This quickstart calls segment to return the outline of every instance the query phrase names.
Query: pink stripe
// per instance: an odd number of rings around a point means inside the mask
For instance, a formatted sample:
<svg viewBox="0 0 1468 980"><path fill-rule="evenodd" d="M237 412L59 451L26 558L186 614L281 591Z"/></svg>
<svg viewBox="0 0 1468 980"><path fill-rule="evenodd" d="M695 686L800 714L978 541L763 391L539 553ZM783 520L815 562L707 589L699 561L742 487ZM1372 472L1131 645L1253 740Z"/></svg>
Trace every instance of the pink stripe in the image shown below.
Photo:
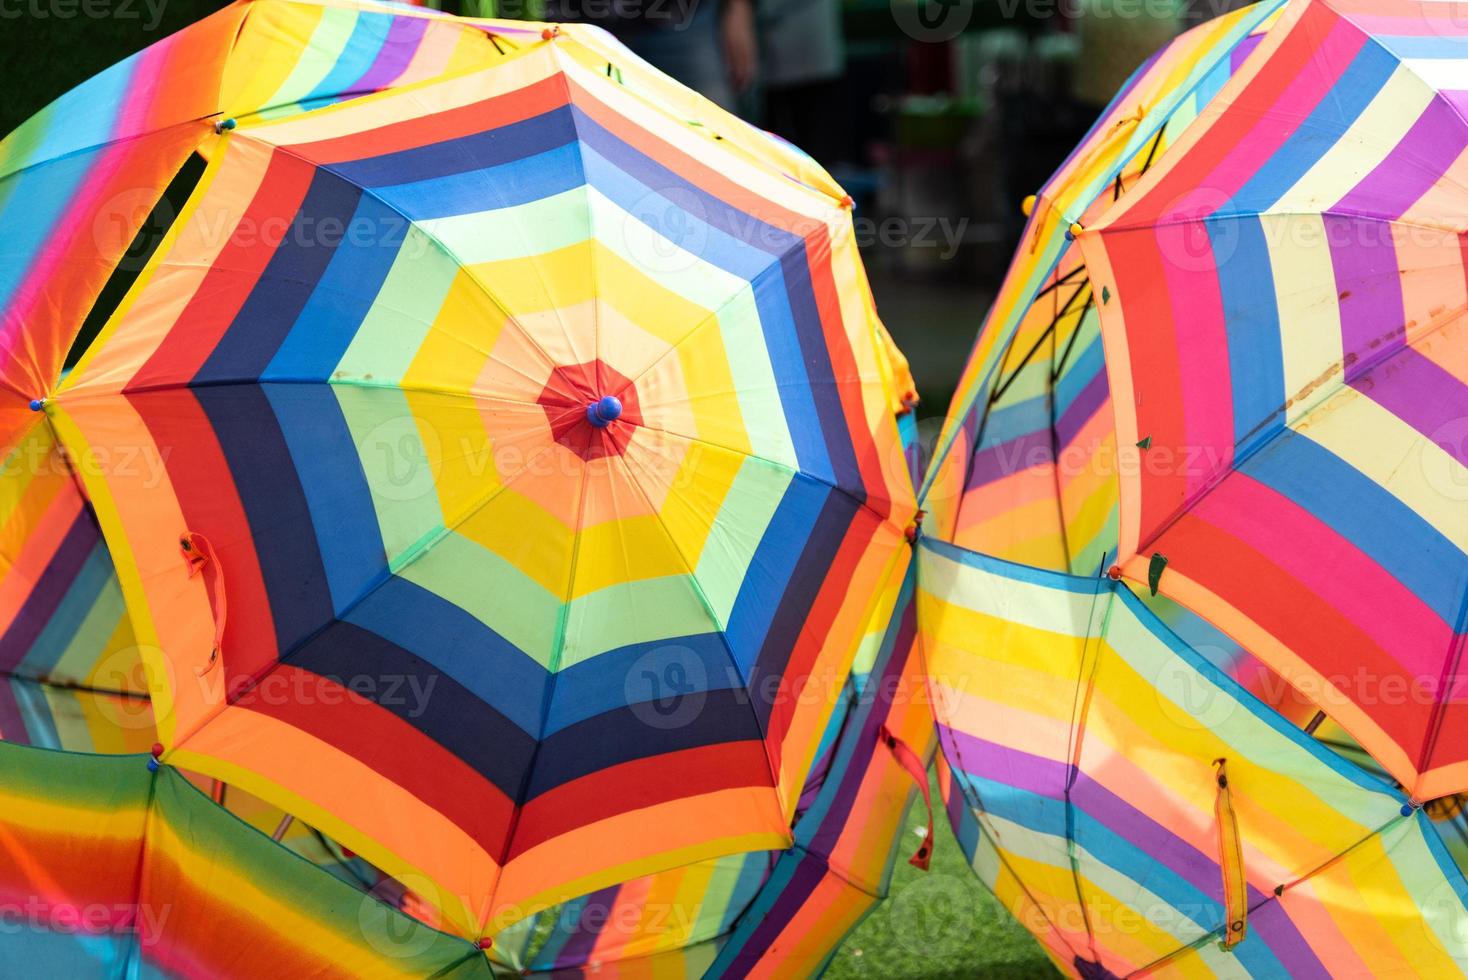
<svg viewBox="0 0 1468 980"><path fill-rule="evenodd" d="M1453 630L1416 596L1368 556L1296 503L1240 472L1233 473L1195 506L1191 514L1265 555L1282 570L1335 609L1403 667L1408 676L1438 678L1453 639Z"/></svg>
<svg viewBox="0 0 1468 980"><path fill-rule="evenodd" d="M1185 456L1167 464L1187 467L1184 473L1188 497L1202 490L1208 479L1222 467L1232 463L1235 441L1229 351L1218 276L1212 269L1184 268L1181 264L1167 261L1167 240L1175 233L1187 233L1187 229L1176 226L1158 229L1173 325L1172 341L1175 345L1184 427L1184 445L1172 448ZM1145 398L1146 378L1134 378L1134 386ZM1189 462L1207 459L1210 465L1187 466ZM1201 226L1193 225L1192 232L1201 232Z"/></svg>
<svg viewBox="0 0 1468 980"><path fill-rule="evenodd" d="M1198 193L1221 204L1240 190L1279 148L1294 137L1298 126L1337 83L1341 74L1365 43L1366 38L1359 30L1337 19L1326 37L1320 40L1308 63L1310 70L1301 72L1272 103L1264 107L1255 124L1200 182ZM1256 101L1262 92L1262 86L1251 86L1246 95L1224 114L1256 110ZM1198 201L1189 202L1190 195L1185 195L1183 200L1164 214L1164 218L1196 216ZM1302 30L1307 25L1303 22L1296 30Z"/></svg>

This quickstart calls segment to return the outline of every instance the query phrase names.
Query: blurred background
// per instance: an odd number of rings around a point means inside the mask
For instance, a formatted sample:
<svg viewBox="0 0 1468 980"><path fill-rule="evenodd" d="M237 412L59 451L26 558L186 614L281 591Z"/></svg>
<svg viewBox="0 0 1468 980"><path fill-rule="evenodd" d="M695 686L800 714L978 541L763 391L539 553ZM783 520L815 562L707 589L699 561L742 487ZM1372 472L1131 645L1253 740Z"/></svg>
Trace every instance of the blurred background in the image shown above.
<svg viewBox="0 0 1468 980"><path fill-rule="evenodd" d="M1020 202L1043 184L1136 66L1177 32L1242 4L1237 0L432 0L430 5L463 15L586 21L605 27L642 56L707 96L793 142L823 163L854 197L856 228L881 315L911 361L922 401L918 416L930 434L937 427L1023 226ZM933 869L925 875L899 861L890 898L845 942L829 977L1036 977L1054 975L1038 946L973 877L940 813ZM0 67L4 80L0 132L7 133L64 91L125 57L226 4L219 0L0 0ZM913 813L908 832L922 834L926 815Z"/></svg>

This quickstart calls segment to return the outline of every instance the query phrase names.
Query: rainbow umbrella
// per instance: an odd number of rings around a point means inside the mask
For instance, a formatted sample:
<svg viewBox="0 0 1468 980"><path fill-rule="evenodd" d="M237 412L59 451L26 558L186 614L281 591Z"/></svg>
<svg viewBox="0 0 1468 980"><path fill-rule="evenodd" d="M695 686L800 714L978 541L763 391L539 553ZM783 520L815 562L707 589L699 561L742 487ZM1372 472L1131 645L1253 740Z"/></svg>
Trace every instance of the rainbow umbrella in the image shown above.
<svg viewBox="0 0 1468 980"><path fill-rule="evenodd" d="M146 693L147 685L114 570L77 469L156 468L160 463L131 446L83 457L65 452L44 417L28 411L31 393L53 387L99 326L91 312L109 281L118 290L136 269L146 232L169 214L164 191L193 154L206 151L214 122L230 114L258 113L272 117L489 63L513 46L512 35L536 36L527 26L502 37L488 25L380 4L339 4L269 0L235 4L128 59L62 97L0 143L0 368L0 448L0 675L127 695Z"/></svg>
<svg viewBox="0 0 1468 980"><path fill-rule="evenodd" d="M292 854L214 804L173 767L157 765L148 755L95 756L48 750L0 742L0 790L0 902L6 910L5 958L33 975L90 978L149 976L492 977L496 974L484 952L473 943L433 930Z"/></svg>
<svg viewBox="0 0 1468 980"><path fill-rule="evenodd" d="M532 972L558 976L646 977L809 976L819 973L847 935L886 894L893 862L904 855L900 834L907 808L927 779L922 762L933 752L934 734L919 658L915 655L911 573L900 596L900 613L890 621L833 741L829 765L808 778L803 811L794 828L795 845L789 850L725 857L614 886L541 914L541 939L526 958Z"/></svg>
<svg viewBox="0 0 1468 980"><path fill-rule="evenodd" d="M1461 709L1461 660L1468 627L1468 459L1462 430L1468 411L1468 333L1457 317L1465 301L1459 157L1467 144L1457 70L1468 56L1468 36L1441 3L1298 2L1288 5L1249 63L1137 187L1078 235L1089 276L1105 299L1099 309L1120 445L1140 445L1141 465L1122 471L1118 574L1145 583L1204 615L1315 700L1420 801L1468 789L1468 717Z"/></svg>
<svg viewBox="0 0 1468 980"><path fill-rule="evenodd" d="M1122 583L1019 566L925 538L919 548L919 623L940 709L949 805L981 871L1063 971L1078 976L1458 976L1468 968L1468 884L1437 836L1428 817L1399 787L1348 762L1289 723L1180 640Z"/></svg>
<svg viewBox="0 0 1468 980"><path fill-rule="evenodd" d="M895 420L894 369L868 301L845 200L793 174L770 140L689 121L621 82L601 51L549 26L484 67L378 95L205 126L207 167L178 219L118 310L64 381L33 392L37 409L77 454L133 446L165 464L152 480L120 468L80 473L106 534L147 666L165 761L227 782L298 815L395 877L432 882L422 892L460 935L487 936L543 906L630 878L728 853L785 847L803 780L860 643L894 600L914 508Z"/></svg>

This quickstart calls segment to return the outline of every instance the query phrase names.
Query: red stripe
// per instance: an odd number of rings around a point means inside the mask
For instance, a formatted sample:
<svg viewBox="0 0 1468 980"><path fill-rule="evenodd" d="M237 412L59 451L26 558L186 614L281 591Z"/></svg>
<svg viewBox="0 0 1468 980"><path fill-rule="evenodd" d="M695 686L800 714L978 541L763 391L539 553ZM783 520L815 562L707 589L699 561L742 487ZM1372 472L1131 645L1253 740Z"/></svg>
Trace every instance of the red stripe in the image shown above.
<svg viewBox="0 0 1468 980"><path fill-rule="evenodd" d="M237 700L237 706L283 721L353 757L445 817L491 853L509 832L514 803L480 773L399 716L323 676L283 662L253 691ZM296 697L298 691L313 692L310 697Z"/></svg>
<svg viewBox="0 0 1468 980"><path fill-rule="evenodd" d="M184 382L195 375L227 331L264 272L302 202L316 170L309 164L279 152L274 153L249 208L236 224L228 227L229 239L166 337L124 389L135 390L153 385ZM224 233L218 212L210 213L208 199L191 220L201 224L206 234Z"/></svg>
<svg viewBox="0 0 1468 980"><path fill-rule="evenodd" d="M1348 49L1341 56L1352 54L1365 42L1365 34L1342 23L1326 4L1311 4L1283 42L1239 95L1237 100L1209 122L1208 128L1192 148L1172 162L1154 187L1139 201L1133 203L1122 221L1126 227L1155 224L1182 201L1206 194L1215 204L1232 195L1255 172L1256 166L1230 166L1229 156L1257 130L1265 135L1257 146L1277 147L1289 140L1314 104L1305 105L1291 100L1288 114L1276 109L1282 94L1301 83L1319 91L1315 101L1328 90L1322 75L1331 67L1321 53L1334 28L1345 32L1332 39L1332 52L1340 45Z"/></svg>
<svg viewBox="0 0 1468 980"><path fill-rule="evenodd" d="M569 104L569 94L563 77L557 74L514 91L475 103L331 139L291 145L291 152L321 164L359 160L446 142L487 132L543 114Z"/></svg>
<svg viewBox="0 0 1468 980"><path fill-rule="evenodd" d="M277 652L273 617L250 526L226 458L204 410L188 389L169 389L127 397L142 419L163 455L172 491L181 509L186 527L152 529L153 533L179 535L188 530L204 534L212 541L227 581L229 600L236 614L226 623L221 661L229 691L237 691L242 681L258 676L275 663ZM186 568L180 557L180 576Z"/></svg>
<svg viewBox="0 0 1468 980"><path fill-rule="evenodd" d="M1196 583L1222 597L1337 685L1415 760L1423 747L1427 710L1412 692L1385 678L1408 678L1404 668L1338 610L1254 548L1204 520L1188 515L1178 521L1159 541L1159 548Z"/></svg>
<svg viewBox="0 0 1468 980"><path fill-rule="evenodd" d="M1144 547L1152 534L1185 504L1189 492L1183 457L1187 454L1187 441L1178 358L1178 336L1167 286L1164 261L1153 234L1143 231L1129 231L1107 237L1106 247L1116 279L1115 291L1128 319L1128 352L1133 389L1130 394L1137 417L1138 439L1152 441L1140 457L1141 485L1140 541ZM1126 397L1126 393L1117 390L1116 397Z"/></svg>
<svg viewBox="0 0 1468 980"><path fill-rule="evenodd" d="M770 774L762 742L746 740L706 746L629 761L557 786L524 804L505 863L548 840L608 817L695 796L731 789L751 787L770 791ZM658 817L649 814L649 832Z"/></svg>

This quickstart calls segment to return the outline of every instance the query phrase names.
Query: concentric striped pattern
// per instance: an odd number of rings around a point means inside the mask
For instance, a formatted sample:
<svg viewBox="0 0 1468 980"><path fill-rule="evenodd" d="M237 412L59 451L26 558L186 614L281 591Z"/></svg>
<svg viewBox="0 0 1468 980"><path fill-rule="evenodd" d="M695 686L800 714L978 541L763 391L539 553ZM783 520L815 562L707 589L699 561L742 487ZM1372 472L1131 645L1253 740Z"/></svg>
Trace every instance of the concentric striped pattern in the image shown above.
<svg viewBox="0 0 1468 980"><path fill-rule="evenodd" d="M892 376L841 200L788 177L781 158L767 163L627 91L568 36L526 45L486 70L239 127L214 139L200 189L116 316L45 409L72 450L140 445L167 470L153 485L122 471L86 474L149 665L165 759L234 783L296 813L394 875L427 875L450 924L468 936L491 932L543 906L620 881L726 853L786 846L796 801L834 701L870 624L887 614L909 553L902 538L915 507L892 409ZM188 530L209 543L202 574L191 576L178 540ZM586 410L602 396L619 397L621 416L599 428Z"/></svg>
<svg viewBox="0 0 1468 980"><path fill-rule="evenodd" d="M257 115L273 117L318 104L466 70L502 59L520 38L538 37L539 27L470 22L390 5L264 0L233 5L108 70L59 99L0 143L0 447L5 455L0 472L0 674L61 682L104 691L145 692L146 686L108 554L72 471L75 466L157 468L137 447L117 447L109 454L77 460L59 454L51 428L27 404L53 390L74 339L107 278L125 257L131 241L188 155L208 147L214 118Z"/></svg>
<svg viewBox="0 0 1468 980"><path fill-rule="evenodd" d="M1249 62L1146 178L1078 239L1094 285L1113 294L1100 312L1120 445L1150 440L1142 464L1121 479L1120 566L1126 575L1144 583L1155 555L1167 558L1160 589L1218 625L1315 699L1420 800L1468 789L1468 710L1464 709L1462 662L1468 619L1468 332L1461 315L1468 302L1462 234L1468 229L1463 156L1468 147L1468 35L1450 3L1301 0L1289 6Z"/></svg>
<svg viewBox="0 0 1468 980"><path fill-rule="evenodd" d="M1035 566L1092 573L1116 540L1116 468L1109 400L1094 311L1101 298L1090 283L1078 248L1066 238L1071 223L1090 220L1131 189L1238 68L1284 1L1267 0L1190 30L1139 68L1082 142L1036 196L1022 243L966 364L924 482L925 533Z"/></svg>
<svg viewBox="0 0 1468 980"><path fill-rule="evenodd" d="M431 930L296 857L212 803L169 766L150 773L144 756L92 756L48 751L4 743L0 745L0 854L0 899L7 911L7 927L1 943L7 964L22 964L30 975L88 978L209 976L241 978L267 976L492 978L486 955L466 941Z"/></svg>
<svg viewBox="0 0 1468 980"><path fill-rule="evenodd" d="M526 961L535 973L635 978L812 974L839 946L850 930L884 894L906 807L918 788L890 751L877 742L876 733L885 725L925 758L933 750L934 736L919 662L913 654L912 571L898 584L897 612L874 619L802 791L795 830L796 848L789 852L753 852L692 865L614 886L540 914L533 920L544 939L533 944Z"/></svg>
<svg viewBox="0 0 1468 980"><path fill-rule="evenodd" d="M1145 975L1208 976L1458 976L1468 964L1468 888L1427 819L1393 784L1346 762L1283 720L1180 641L1120 582L1028 569L926 539L919 548L919 619L946 759L950 806L970 811L956 824L981 876L1040 938L1059 967L1078 977ZM1228 925L1222 902L1225 868L1247 882L1246 911L1233 920L1245 938L1226 953L1217 944ZM1226 772L1229 810L1241 841L1236 865L1220 845L1219 762Z"/></svg>

